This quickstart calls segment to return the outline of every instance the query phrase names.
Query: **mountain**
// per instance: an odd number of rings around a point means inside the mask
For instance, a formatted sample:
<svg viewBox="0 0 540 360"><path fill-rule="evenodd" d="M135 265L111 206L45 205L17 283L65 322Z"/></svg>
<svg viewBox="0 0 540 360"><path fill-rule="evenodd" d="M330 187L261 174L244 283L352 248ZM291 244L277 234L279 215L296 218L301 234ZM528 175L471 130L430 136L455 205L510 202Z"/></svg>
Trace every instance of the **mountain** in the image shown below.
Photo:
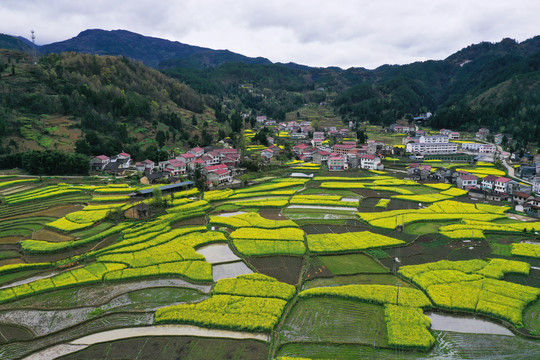
<svg viewBox="0 0 540 360"><path fill-rule="evenodd" d="M10 35L4 34L0 34L0 49L4 49L24 51L31 51L32 47L25 41L19 38Z"/></svg>
<svg viewBox="0 0 540 360"><path fill-rule="evenodd" d="M112 85L127 94L138 93L142 103L159 104L158 116L152 111L153 120L169 126L171 113L179 113L204 117L205 112L209 114L211 121L217 120L218 126L208 130L214 134L219 130L230 130L231 115L249 112L281 120L297 112L304 104L325 102L339 114L343 122L355 121L359 126L366 121L386 126L400 119L411 119L418 113L430 111L435 115L430 119L433 126L473 131L485 126L496 132L506 132L522 143L537 142L540 137L540 69L540 36L521 42L506 38L497 43L485 42L468 46L442 60L432 60L402 65L384 65L374 70L359 68L342 69L337 67L315 68L292 63L274 64L263 58L250 58L224 50L213 50L144 36L123 30L86 30L73 39L43 46L40 50L47 54L41 61L49 78L42 86L56 94L53 103L77 96L92 109L103 115L111 113L117 123L139 115L130 113L136 106L125 112L125 100L104 101L101 96L108 96L103 88ZM134 65L127 57L161 69L160 73L137 64L137 71L152 75L149 84L157 89L173 78L187 85L184 100L174 100L175 93L168 90L161 96L155 92L141 94L137 89L142 80L130 72L131 82L108 83L117 66L110 66L108 62L118 63L125 73L127 63ZM19 39L3 37L5 47L28 45ZM83 86L86 80L91 90L94 80L95 75L101 84L97 91L90 92ZM168 100L176 104L169 114L161 114ZM5 79L12 66L0 60ZM32 100L29 94L21 93L19 97L7 97L16 102L20 99ZM199 128L186 131L202 137L204 132ZM71 77L64 80L66 64L69 64ZM61 57L54 66L47 65L56 55ZM119 113L114 101L121 101L123 111ZM44 102L26 101L36 108ZM79 75L78 63L83 64L84 73ZM52 87L63 80L63 88ZM81 53L107 55L90 57ZM44 80L38 77L32 81L38 82ZM80 55L62 52L73 51ZM76 112L66 112L77 117ZM120 55L119 59L108 55ZM183 122L189 128L189 121Z"/></svg>
<svg viewBox="0 0 540 360"><path fill-rule="evenodd" d="M148 66L156 68L185 67L214 67L227 62L238 62L250 64L267 64L272 63L266 58L251 58L225 50L214 50L153 37L145 36L125 30L105 30L93 29L84 31L73 38L63 41L42 46L40 50L44 53L58 53L68 51L101 55L123 56L141 61Z"/></svg>

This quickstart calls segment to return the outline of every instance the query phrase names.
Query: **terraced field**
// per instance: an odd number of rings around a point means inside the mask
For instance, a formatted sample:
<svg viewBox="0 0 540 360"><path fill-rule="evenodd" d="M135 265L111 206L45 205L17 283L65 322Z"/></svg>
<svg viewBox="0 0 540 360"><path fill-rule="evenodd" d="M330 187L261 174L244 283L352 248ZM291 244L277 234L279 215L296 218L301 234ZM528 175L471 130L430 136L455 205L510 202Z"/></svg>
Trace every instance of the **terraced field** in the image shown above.
<svg viewBox="0 0 540 360"><path fill-rule="evenodd" d="M277 359L283 357L321 359L349 359L368 358L413 359L445 358L540 359L540 260L534 247L513 245L538 241L538 222L524 222L509 218L506 205L469 202L459 190L447 184L418 184L399 176L361 172L325 174L319 170L314 180L268 177L255 186L199 193L196 188L174 194L165 208L150 199L129 200L128 194L143 187L124 184L99 185L58 183L52 180L22 184L9 177L0 189L4 201L0 206L0 359L16 359L31 355L41 358L86 359L98 358ZM430 322L423 312L442 310L455 314L477 317L502 324L514 332L515 336L492 335L430 330ZM153 212L149 219L137 220L129 216L131 207L143 200Z"/></svg>

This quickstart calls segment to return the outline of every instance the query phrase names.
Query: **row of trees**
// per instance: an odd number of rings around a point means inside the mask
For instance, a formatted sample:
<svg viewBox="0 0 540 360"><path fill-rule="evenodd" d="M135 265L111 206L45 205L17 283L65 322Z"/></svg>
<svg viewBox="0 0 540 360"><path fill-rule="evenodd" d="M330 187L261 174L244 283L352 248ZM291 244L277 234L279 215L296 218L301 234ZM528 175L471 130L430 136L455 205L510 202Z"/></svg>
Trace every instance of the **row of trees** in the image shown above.
<svg viewBox="0 0 540 360"><path fill-rule="evenodd" d="M89 171L89 157L75 153L65 153L57 151L48 151L30 151L22 153L9 154L0 156L0 168L4 169L21 168L29 173L33 175L88 175Z"/></svg>

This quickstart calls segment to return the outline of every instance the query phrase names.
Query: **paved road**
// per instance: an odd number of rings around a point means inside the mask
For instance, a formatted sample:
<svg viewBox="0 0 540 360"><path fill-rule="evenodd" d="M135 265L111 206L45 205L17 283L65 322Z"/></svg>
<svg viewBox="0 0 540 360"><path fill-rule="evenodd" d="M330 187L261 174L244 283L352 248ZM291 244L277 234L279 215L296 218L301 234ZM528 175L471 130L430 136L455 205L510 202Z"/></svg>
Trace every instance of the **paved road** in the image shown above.
<svg viewBox="0 0 540 360"><path fill-rule="evenodd" d="M515 169L507 163L506 159L501 159L502 163L505 167L507 170L509 176L515 178L521 182L526 183L524 184L532 185L532 182L527 180L522 179L515 176ZM496 145L499 152L501 152L503 151L501 146L500 145Z"/></svg>

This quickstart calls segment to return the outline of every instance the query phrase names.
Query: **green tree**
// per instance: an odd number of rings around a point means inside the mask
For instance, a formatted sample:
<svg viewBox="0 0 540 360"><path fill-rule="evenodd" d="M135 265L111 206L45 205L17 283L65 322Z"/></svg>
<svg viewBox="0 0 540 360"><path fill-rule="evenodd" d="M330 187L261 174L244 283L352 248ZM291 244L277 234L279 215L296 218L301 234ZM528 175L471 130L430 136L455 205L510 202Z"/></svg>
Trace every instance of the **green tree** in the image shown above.
<svg viewBox="0 0 540 360"><path fill-rule="evenodd" d="M153 200L152 205L158 208L164 208L166 205L166 201L162 194L162 192L160 188L157 187L152 190Z"/></svg>
<svg viewBox="0 0 540 360"><path fill-rule="evenodd" d="M155 139L157 142L160 148L164 146L166 139L165 133L161 130L158 130L156 134Z"/></svg>
<svg viewBox="0 0 540 360"><path fill-rule="evenodd" d="M235 132L240 132L242 128L242 118L240 114L236 112L231 115L231 129Z"/></svg>

